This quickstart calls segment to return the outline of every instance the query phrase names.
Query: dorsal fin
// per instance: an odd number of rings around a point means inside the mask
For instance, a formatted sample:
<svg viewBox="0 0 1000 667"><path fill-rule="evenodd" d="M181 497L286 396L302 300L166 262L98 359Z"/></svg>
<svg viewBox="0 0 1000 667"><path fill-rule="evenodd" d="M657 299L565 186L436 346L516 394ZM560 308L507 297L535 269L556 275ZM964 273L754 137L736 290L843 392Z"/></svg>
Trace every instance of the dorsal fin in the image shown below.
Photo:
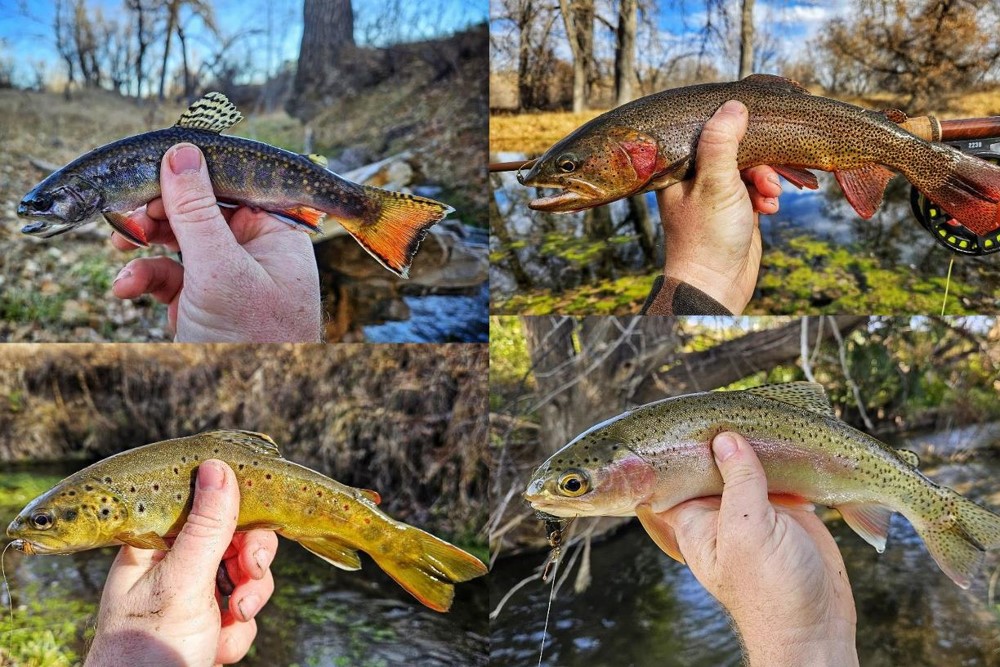
<svg viewBox="0 0 1000 667"><path fill-rule="evenodd" d="M329 161L325 156L318 154L309 154L305 156L312 162L325 168L328 167Z"/></svg>
<svg viewBox="0 0 1000 667"><path fill-rule="evenodd" d="M913 468L917 468L920 462L917 454L911 451L903 449L896 449L895 452L903 461Z"/></svg>
<svg viewBox="0 0 1000 667"><path fill-rule="evenodd" d="M768 74L752 74L739 81L742 83L748 83L757 85L782 88L794 92L805 94L811 94L808 90L796 81L780 76Z"/></svg>
<svg viewBox="0 0 1000 667"><path fill-rule="evenodd" d="M220 133L243 120L243 116L232 102L224 95L218 92L210 92L192 104L181 116L176 125L183 128L201 130L216 133Z"/></svg>
<svg viewBox="0 0 1000 667"><path fill-rule="evenodd" d="M204 433L203 435L216 437L234 444L251 448L257 451L262 455L280 458L281 454L278 446L272 438L265 434L248 430L232 429L221 429Z"/></svg>
<svg viewBox="0 0 1000 667"><path fill-rule="evenodd" d="M780 384L766 385L745 390L746 392L765 398L781 402L828 417L835 418L835 414L822 385L815 383L801 381Z"/></svg>

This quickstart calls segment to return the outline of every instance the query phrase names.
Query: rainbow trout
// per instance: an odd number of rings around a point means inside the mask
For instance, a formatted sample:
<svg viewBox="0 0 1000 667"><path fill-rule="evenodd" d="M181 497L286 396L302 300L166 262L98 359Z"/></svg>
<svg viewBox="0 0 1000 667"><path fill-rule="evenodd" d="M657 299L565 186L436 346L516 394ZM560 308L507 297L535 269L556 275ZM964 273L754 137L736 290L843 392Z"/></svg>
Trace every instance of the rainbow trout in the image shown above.
<svg viewBox="0 0 1000 667"><path fill-rule="evenodd" d="M366 251L392 272L405 278L418 246L430 228L454 209L433 200L353 183L326 169L325 157L300 155L256 141L220 134L241 121L243 116L224 95L213 91L191 105L173 127L128 137L90 151L47 177L24 197L18 206L17 215L35 220L22 228L22 232L48 238L78 226L99 214L121 235L140 246L148 245L143 229L128 216L135 210L160 196L159 173L162 157L170 147L182 141L197 145L203 151L219 205L227 207L247 206L266 211L293 226L314 233L327 215L343 226Z"/></svg>
<svg viewBox="0 0 1000 667"><path fill-rule="evenodd" d="M455 584L486 574L487 569L477 558L419 529L393 519L376 507L380 500L377 492L349 487L283 458L273 440L266 435L245 431L218 430L143 446L111 456L70 476L28 504L6 529L14 548L29 554L62 554L120 544L146 549L170 549L165 538L177 536L191 507L198 461L216 457L230 465L240 485L241 499L237 530L268 529L294 541L340 569L357 570L362 566L357 551L366 551L385 572L427 607L442 612L450 609Z"/></svg>
<svg viewBox="0 0 1000 667"><path fill-rule="evenodd" d="M589 121L546 151L525 175L517 176L522 185L562 190L558 195L536 199L529 204L532 209L557 212L579 211L647 191L661 189L693 176L695 148L703 125L726 100L739 100L749 109L749 125L738 151L739 169L768 164L798 187L818 188L817 177L806 169L833 171L847 199L861 217L869 219L881 205L886 185L897 171L958 222L981 237L984 251L996 250L1000 240L1000 167L947 146L922 140L899 127L907 118L901 111L876 112L813 94L791 80L757 73L737 82L699 85L668 90L630 102Z"/></svg>
<svg viewBox="0 0 1000 667"><path fill-rule="evenodd" d="M937 485L918 471L916 454L895 449L837 420L820 384L797 382L738 391L710 392L679 396L644 405L592 427L554 454L534 472L524 496L536 510L558 517L636 515L653 540L675 559L684 562L676 543L656 514L693 498L720 495L724 486L709 447L713 437L723 431L736 431L746 438L760 458L767 476L769 493L790 497L792 502L811 501L838 509L847 524L881 554L885 547L891 514L897 511L909 520L942 570L957 584L966 589L982 565L985 550L1000 548L1000 518L949 489Z"/></svg>

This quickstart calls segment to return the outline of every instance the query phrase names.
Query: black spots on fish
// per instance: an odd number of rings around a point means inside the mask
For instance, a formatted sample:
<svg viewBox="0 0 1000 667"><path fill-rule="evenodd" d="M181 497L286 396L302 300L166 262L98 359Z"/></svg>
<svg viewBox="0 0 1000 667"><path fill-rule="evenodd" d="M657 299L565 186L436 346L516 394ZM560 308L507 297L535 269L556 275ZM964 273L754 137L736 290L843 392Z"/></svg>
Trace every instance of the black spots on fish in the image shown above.
<svg viewBox="0 0 1000 667"><path fill-rule="evenodd" d="M93 486L88 484L89 485L85 485L85 490L89 492L94 490L94 488Z"/></svg>
<svg viewBox="0 0 1000 667"><path fill-rule="evenodd" d="M161 486L157 483L154 483L152 487L153 491L159 491L160 487Z"/></svg>
<svg viewBox="0 0 1000 667"><path fill-rule="evenodd" d="M62 514L62 520L69 522L73 521L77 518L78 514L76 510L72 509L66 509Z"/></svg>
<svg viewBox="0 0 1000 667"><path fill-rule="evenodd" d="M110 515L111 511L110 509L105 507L100 510L100 514L102 518L106 518Z"/></svg>
<svg viewBox="0 0 1000 667"><path fill-rule="evenodd" d="M322 490L318 490L316 494L318 498L323 496L323 492Z"/></svg>
<svg viewBox="0 0 1000 667"><path fill-rule="evenodd" d="M112 483L112 479L109 475L104 478L104 482L109 484Z"/></svg>
<svg viewBox="0 0 1000 667"><path fill-rule="evenodd" d="M144 513L145 511L145 507L144 503L139 503L138 508L138 510L140 513Z"/></svg>
<svg viewBox="0 0 1000 667"><path fill-rule="evenodd" d="M256 460L255 460L252 462L253 466L257 467L259 464L260 463Z"/></svg>
<svg viewBox="0 0 1000 667"><path fill-rule="evenodd" d="M131 487L130 485L130 493L134 493L136 492L136 488L133 484Z"/></svg>
<svg viewBox="0 0 1000 667"><path fill-rule="evenodd" d="M102 497L101 499L101 503L105 503L105 505L108 501L108 498L106 497Z"/></svg>
<svg viewBox="0 0 1000 667"><path fill-rule="evenodd" d="M175 475L179 475L179 468L175 466L173 469L173 471Z"/></svg>
<svg viewBox="0 0 1000 667"><path fill-rule="evenodd" d="M219 452L219 448L215 448L213 451L216 456Z"/></svg>
<svg viewBox="0 0 1000 667"><path fill-rule="evenodd" d="M239 464L238 465L238 470L242 471L243 469L244 471L245 464L241 463Z"/></svg>
<svg viewBox="0 0 1000 667"><path fill-rule="evenodd" d="M175 494L175 498L177 501L181 501L183 497L184 496L180 493Z"/></svg>
<svg viewBox="0 0 1000 667"><path fill-rule="evenodd" d="M308 490L308 486L307 485L303 485L301 489L304 493L305 492Z"/></svg>
<svg viewBox="0 0 1000 667"><path fill-rule="evenodd" d="M199 457L197 454L193 456L193 460L196 461L200 460L199 459Z"/></svg>
<svg viewBox="0 0 1000 667"><path fill-rule="evenodd" d="M187 458L186 456L182 456L181 459L182 463L186 463L187 462Z"/></svg>

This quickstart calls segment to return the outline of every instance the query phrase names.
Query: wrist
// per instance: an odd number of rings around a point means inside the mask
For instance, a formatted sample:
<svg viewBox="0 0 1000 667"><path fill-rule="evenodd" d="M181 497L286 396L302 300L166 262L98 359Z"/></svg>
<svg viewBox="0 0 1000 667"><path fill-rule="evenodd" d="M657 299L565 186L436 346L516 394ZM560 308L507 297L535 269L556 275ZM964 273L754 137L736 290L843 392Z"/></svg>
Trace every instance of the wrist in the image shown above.
<svg viewBox="0 0 1000 667"><path fill-rule="evenodd" d="M734 314L741 314L750 299L752 287L748 290L745 286L746 281L742 271L720 271L692 261L673 260L668 256L664 269L664 277L671 277L684 282L713 298Z"/></svg>
<svg viewBox="0 0 1000 667"><path fill-rule="evenodd" d="M751 667L796 667L802 665L821 667L848 667L859 664L856 649L855 624L844 621L829 620L808 628L788 628L773 619L770 623L763 625L742 625L736 621L736 627L741 639L747 664Z"/></svg>

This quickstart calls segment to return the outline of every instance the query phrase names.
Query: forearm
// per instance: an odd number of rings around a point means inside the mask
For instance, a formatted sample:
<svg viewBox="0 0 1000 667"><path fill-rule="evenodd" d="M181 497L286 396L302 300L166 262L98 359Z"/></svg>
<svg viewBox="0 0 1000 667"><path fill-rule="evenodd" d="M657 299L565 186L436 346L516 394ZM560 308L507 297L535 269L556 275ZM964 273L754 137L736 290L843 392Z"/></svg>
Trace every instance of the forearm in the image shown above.
<svg viewBox="0 0 1000 667"><path fill-rule="evenodd" d="M736 624L737 631L740 637L746 664L750 667L796 667L807 665L818 667L851 667L859 664L856 648L855 625L844 622L829 621L808 631L788 629L781 621L776 619L767 626L749 627L745 630Z"/></svg>

